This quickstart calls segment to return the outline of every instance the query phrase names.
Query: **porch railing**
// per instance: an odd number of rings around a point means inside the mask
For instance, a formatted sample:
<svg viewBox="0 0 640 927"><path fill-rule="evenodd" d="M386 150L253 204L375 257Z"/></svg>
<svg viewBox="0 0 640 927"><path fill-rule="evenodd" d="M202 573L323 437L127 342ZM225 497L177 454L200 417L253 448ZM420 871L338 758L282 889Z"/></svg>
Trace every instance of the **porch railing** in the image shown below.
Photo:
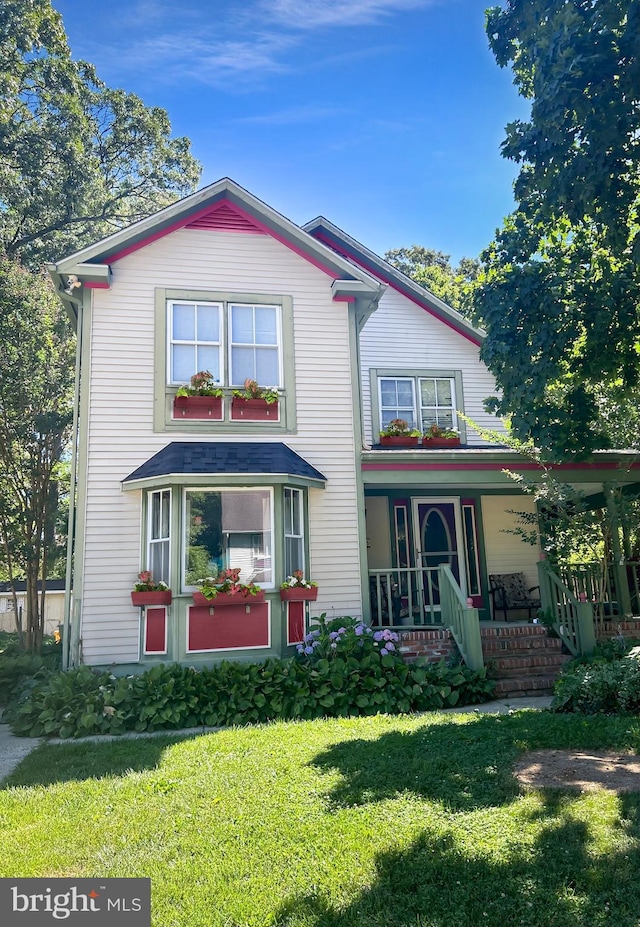
<svg viewBox="0 0 640 927"><path fill-rule="evenodd" d="M469 607L449 566L441 565L437 567L413 568L395 568L369 571L371 615L373 626L414 627L433 625L449 627L466 664L473 669L480 669L484 666L480 634L478 609Z"/></svg>
<svg viewBox="0 0 640 927"><path fill-rule="evenodd" d="M574 655L582 655L590 653L595 646L596 638L594 622L594 610L584 591L574 584L568 585L563 581L569 577L557 575L546 561L540 561L538 565L541 605L542 609L549 617L554 630Z"/></svg>
<svg viewBox="0 0 640 927"><path fill-rule="evenodd" d="M400 568L369 570L371 616L373 624L380 626L397 626L442 625L439 591L439 575L437 567L421 568Z"/></svg>
<svg viewBox="0 0 640 927"><path fill-rule="evenodd" d="M564 583L578 599L583 598L592 605L596 631L602 630L606 622L616 618L620 619L627 615L640 615L640 563L633 561L623 561L619 563L594 562L578 564L562 569L560 574Z"/></svg>
<svg viewBox="0 0 640 927"><path fill-rule="evenodd" d="M452 572L448 565L443 564L439 566L440 581L439 586L443 623L450 628L452 634L465 663L473 670L481 670L484 666L478 609L468 605Z"/></svg>

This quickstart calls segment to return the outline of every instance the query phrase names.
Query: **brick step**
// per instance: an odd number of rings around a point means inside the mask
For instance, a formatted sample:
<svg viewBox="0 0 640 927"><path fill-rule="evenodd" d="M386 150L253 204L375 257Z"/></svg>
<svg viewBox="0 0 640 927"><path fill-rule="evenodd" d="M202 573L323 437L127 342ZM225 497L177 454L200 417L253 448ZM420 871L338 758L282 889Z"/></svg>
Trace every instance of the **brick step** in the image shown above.
<svg viewBox="0 0 640 927"><path fill-rule="evenodd" d="M487 659L486 664L492 676L499 678L515 678L527 676L538 675L542 672L548 674L558 674L565 663L570 660L571 656L556 652L551 653L544 653L513 655L491 659Z"/></svg>
<svg viewBox="0 0 640 927"><path fill-rule="evenodd" d="M492 637L528 636L533 637L545 637L547 632L545 627L540 624L522 624L498 625L491 623L483 623L480 627L481 636Z"/></svg>
<svg viewBox="0 0 640 927"><path fill-rule="evenodd" d="M515 678L508 678L496 680L495 696L499 698L510 697L521 697L537 695L552 695L556 678L554 675L541 675L537 676L526 676Z"/></svg>
<svg viewBox="0 0 640 927"><path fill-rule="evenodd" d="M499 638L481 637L483 652L488 655L496 654L527 653L538 653L543 652L560 653L562 649L562 643L559 638L539 637L532 637L524 636L520 637Z"/></svg>

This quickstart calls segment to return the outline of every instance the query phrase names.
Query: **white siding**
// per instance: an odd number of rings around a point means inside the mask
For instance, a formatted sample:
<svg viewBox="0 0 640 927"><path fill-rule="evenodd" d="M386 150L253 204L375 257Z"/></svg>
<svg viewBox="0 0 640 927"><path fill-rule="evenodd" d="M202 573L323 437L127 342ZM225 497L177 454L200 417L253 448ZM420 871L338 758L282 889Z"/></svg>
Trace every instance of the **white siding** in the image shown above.
<svg viewBox="0 0 640 927"><path fill-rule="evenodd" d="M463 386L463 413L485 429L503 431L500 421L484 411L483 400L496 393L495 381L485 366L479 359L479 347L397 291L389 287L382 296L378 309L367 322L360 338L364 424L367 443L376 443L379 423L372 423L370 384L370 370L374 368L391 368L399 371L413 369L442 369L462 372ZM482 445L486 443L473 429L467 426L467 442L471 445Z"/></svg>
<svg viewBox="0 0 640 927"><path fill-rule="evenodd" d="M524 572L529 587L538 585L537 564L539 557L539 548L529 544L508 531L521 526L519 519L513 512L535 512L535 502L530 496L522 495L512 496L482 496L482 514L488 574L499 574Z"/></svg>
<svg viewBox="0 0 640 927"><path fill-rule="evenodd" d="M341 614L361 614L359 552L347 305L330 299L331 278L270 236L182 229L120 260L113 267L113 285L111 291L94 291L91 343L91 384L89 422L82 422L88 447L86 526L83 558L82 629L84 661L91 663L136 661L138 654L138 611L131 605L129 592L140 565L140 493L121 491L120 481L169 442L206 440L206 435L153 432L154 367L154 288L159 287L291 295L293 299L298 434L265 436L265 439L285 442L327 477L327 489L310 492L311 556L310 573L319 584L318 612L335 607ZM234 433L228 440L242 440Z"/></svg>

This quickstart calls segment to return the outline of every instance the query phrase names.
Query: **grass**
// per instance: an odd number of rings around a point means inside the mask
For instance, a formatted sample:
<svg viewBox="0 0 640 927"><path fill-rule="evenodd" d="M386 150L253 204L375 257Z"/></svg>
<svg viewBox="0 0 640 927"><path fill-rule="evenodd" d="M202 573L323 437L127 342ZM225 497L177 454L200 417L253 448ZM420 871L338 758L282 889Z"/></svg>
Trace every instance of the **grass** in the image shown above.
<svg viewBox="0 0 640 927"><path fill-rule="evenodd" d="M527 749L580 747L640 751L640 720L521 712L507 716L439 714L409 718L378 717L269 725L180 739L173 737L58 746L42 745L23 762L0 792L0 876L151 876L153 927L507 927L637 927L640 915L640 795L522 791L510 772L514 759Z"/></svg>

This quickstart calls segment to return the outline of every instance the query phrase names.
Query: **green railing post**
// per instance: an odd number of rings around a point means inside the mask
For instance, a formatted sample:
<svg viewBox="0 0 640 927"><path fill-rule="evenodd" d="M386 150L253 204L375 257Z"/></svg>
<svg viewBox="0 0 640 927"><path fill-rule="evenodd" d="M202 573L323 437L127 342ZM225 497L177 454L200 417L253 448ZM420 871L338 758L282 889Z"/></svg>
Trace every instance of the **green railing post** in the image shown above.
<svg viewBox="0 0 640 927"><path fill-rule="evenodd" d="M474 607L468 607L462 611L462 618L465 629L464 635L465 643L465 661L471 670L476 671L481 671L484 667L484 663L479 622L479 610Z"/></svg>
<svg viewBox="0 0 640 927"><path fill-rule="evenodd" d="M579 645L580 655L586 656L592 653L596 645L596 638L594 622L594 616L592 604L585 600L581 600L576 607L577 620L579 631Z"/></svg>
<svg viewBox="0 0 640 927"><path fill-rule="evenodd" d="M616 591L622 617L632 614L631 601L627 572L623 551L620 541L620 522L612 486L604 485L604 489L607 507L610 531L611 545L614 560L613 567L616 585Z"/></svg>

